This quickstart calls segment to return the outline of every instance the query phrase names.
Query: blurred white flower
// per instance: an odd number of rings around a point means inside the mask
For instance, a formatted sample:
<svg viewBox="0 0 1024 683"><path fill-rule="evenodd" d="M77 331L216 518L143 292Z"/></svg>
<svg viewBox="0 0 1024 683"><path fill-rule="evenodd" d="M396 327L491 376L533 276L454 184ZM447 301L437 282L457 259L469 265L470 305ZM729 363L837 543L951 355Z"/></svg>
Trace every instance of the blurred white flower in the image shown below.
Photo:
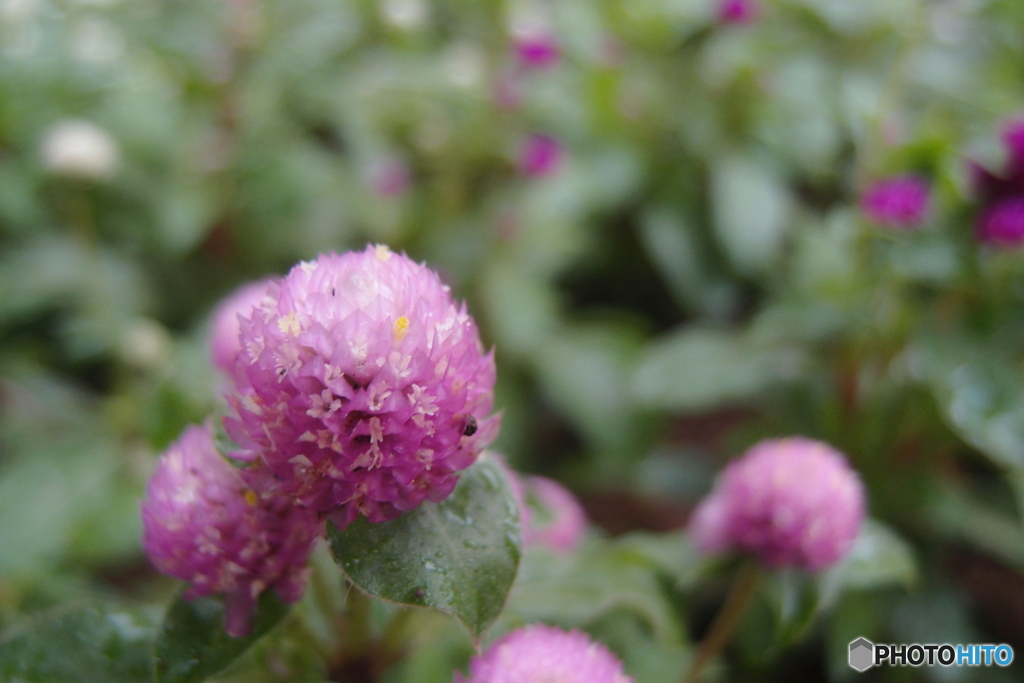
<svg viewBox="0 0 1024 683"><path fill-rule="evenodd" d="M120 164L120 153L116 141L103 129L87 121L70 119L55 124L46 132L41 148L41 154L44 165L50 171L56 174L71 177L100 180L107 179L115 174Z"/></svg>
<svg viewBox="0 0 1024 683"><path fill-rule="evenodd" d="M107 21L100 19L87 19L78 24L73 30L70 46L71 53L76 60L83 63L98 65L108 64L117 60L123 52L124 40L119 30Z"/></svg>
<svg viewBox="0 0 1024 683"><path fill-rule="evenodd" d="M486 74L485 54L477 44L469 42L461 42L448 48L444 56L445 71L453 84L461 88L472 89L483 85Z"/></svg>
<svg viewBox="0 0 1024 683"><path fill-rule="evenodd" d="M427 23L429 12L429 7L426 0L383 0L380 6L383 20L390 25L401 30L412 31L423 28Z"/></svg>
<svg viewBox="0 0 1024 683"><path fill-rule="evenodd" d="M159 322L146 318L139 318L130 322L122 332L118 341L118 351L123 360L134 367L145 370L158 370L171 362L173 353L173 342L168 332Z"/></svg>

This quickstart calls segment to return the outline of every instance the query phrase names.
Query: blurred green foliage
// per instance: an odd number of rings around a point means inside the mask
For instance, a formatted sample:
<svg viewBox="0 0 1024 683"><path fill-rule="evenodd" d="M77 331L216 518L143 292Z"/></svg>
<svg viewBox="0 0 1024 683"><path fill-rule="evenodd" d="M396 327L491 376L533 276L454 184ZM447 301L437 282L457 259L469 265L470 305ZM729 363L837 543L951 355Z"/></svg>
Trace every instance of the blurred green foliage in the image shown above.
<svg viewBox="0 0 1024 683"><path fill-rule="evenodd" d="M140 550L138 503L157 454L187 425L221 409L205 343L208 312L232 288L321 253L382 241L438 269L470 307L497 353L503 428L497 447L516 467L557 476L583 495L595 519L610 529L670 528L706 490L720 465L760 438L798 433L829 441L847 454L868 485L871 514L879 519L852 579L823 578L808 621L795 629L771 626L784 599L768 595L717 672L722 680L774 679L804 672L845 681L845 643L859 635L886 642L1009 642L1020 647L1024 557L1023 258L974 244L968 158L997 167L999 123L1024 108L1024 4L1010 0L766 0L760 20L744 27L717 23L712 0L493 0L0 0L0 644L19 643L27 620L42 619L57 643L81 621L127 670L136 666L134 608L168 602L176 587L155 577ZM682 538L595 538L573 559L528 555L505 619L537 619L587 628L624 656L639 682L673 681L719 600L723 570L669 549ZM272 640L261 644L225 680L321 680L331 672L329 624L313 654L293 645L320 618L308 599ZM912 170L932 180L934 208L921 231L893 232L869 224L855 208L859 191L873 178ZM445 681L469 656L469 642L436 616L416 612L405 658L378 674L386 681ZM531 69L516 60L512 37L523 14L543 19L562 56L551 68ZM532 132L553 135L565 148L563 163L544 178L519 173L518 149ZM53 128L69 120L87 120L109 138L57 155ZM991 670L876 671L878 680L994 680ZM407 172L408 187L383 189L382 168Z"/></svg>

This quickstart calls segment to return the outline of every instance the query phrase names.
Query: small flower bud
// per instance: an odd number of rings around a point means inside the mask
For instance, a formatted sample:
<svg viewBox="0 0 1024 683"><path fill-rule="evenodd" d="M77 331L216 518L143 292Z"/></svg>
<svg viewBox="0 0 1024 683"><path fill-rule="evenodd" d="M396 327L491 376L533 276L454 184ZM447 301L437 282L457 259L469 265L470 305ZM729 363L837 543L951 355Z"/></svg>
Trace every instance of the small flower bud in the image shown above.
<svg viewBox="0 0 1024 683"><path fill-rule="evenodd" d="M999 247L1017 247L1024 243L1024 195L1000 201L984 210L979 217L976 224L976 233L979 240L983 243Z"/></svg>
<svg viewBox="0 0 1024 683"><path fill-rule="evenodd" d="M234 371L236 358L241 349L239 317L250 317L253 308L260 304L266 293L272 280L263 280L243 285L230 294L217 305L211 315L210 346L210 358L214 366L228 374Z"/></svg>
<svg viewBox="0 0 1024 683"><path fill-rule="evenodd" d="M632 683L633 679L624 673L622 663L604 646L591 640L587 635L579 631L566 631L542 624L534 624L513 631L493 642L484 654L471 659L468 678L456 674L454 683L519 683L549 681L561 683Z"/></svg>
<svg viewBox="0 0 1024 683"><path fill-rule="evenodd" d="M794 567L817 571L827 568L842 558L850 549L864 517L864 492L859 478L842 455L826 444L804 438L795 437L760 442L739 459L730 464L720 477L715 489L698 507L690 522L691 537L698 548L709 553L735 550L753 554L771 568Z"/></svg>
<svg viewBox="0 0 1024 683"><path fill-rule="evenodd" d="M758 0L719 0L717 10L718 20L722 23L739 25L752 23L759 17L761 9Z"/></svg>
<svg viewBox="0 0 1024 683"><path fill-rule="evenodd" d="M861 210L873 222L893 228L910 229L919 226L927 215L930 197L930 188L926 181L916 176L904 175L879 180L869 186L860 197Z"/></svg>
<svg viewBox="0 0 1024 683"><path fill-rule="evenodd" d="M533 134L526 139L520 151L519 164L519 169L522 174L528 177L543 177L551 175L557 171L563 162L564 150L562 144L555 138L540 134Z"/></svg>

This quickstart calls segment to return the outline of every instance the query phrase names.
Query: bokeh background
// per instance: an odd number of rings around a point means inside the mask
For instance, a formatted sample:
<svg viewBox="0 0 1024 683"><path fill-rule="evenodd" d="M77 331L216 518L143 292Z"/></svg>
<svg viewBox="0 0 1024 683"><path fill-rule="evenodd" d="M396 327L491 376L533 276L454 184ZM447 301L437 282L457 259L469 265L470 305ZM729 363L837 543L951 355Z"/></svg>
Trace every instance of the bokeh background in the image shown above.
<svg viewBox="0 0 1024 683"><path fill-rule="evenodd" d="M754 611L718 674L724 680L846 680L845 643L861 634L879 642L1008 642L1024 653L1024 367L1024 255L1012 241L985 242L976 225L985 200L971 163L999 174L1015 153L999 135L1024 108L1024 5L1016 0L768 0L720 4L713 0L0 0L0 633L59 606L89 600L147 606L171 594L141 553L138 504L156 457L186 426L218 411L221 380L209 364L209 311L236 287L322 253L384 243L438 269L479 321L486 344L496 346L503 428L496 446L516 468L559 479L580 496L601 538L634 532L614 551L624 557L649 539L675 538L724 463L761 438L800 434L827 441L846 453L867 484L870 514L884 526L889 584L850 589L783 645L771 640L770 614ZM727 583L712 576L691 593L655 586L660 603L615 573L585 603L607 597L607 609L553 617L597 632L636 667L639 681L675 680L674 664L705 629ZM859 196L878 179L913 173L929 187L928 208L913 226L891 227L860 209ZM414 658L379 674L380 681L444 680L469 651L465 637L439 627ZM939 668L875 671L876 680L988 681L1013 672ZM330 673L323 660L275 653L293 669L262 668L237 680L322 680ZM666 583L695 581L682 566Z"/></svg>

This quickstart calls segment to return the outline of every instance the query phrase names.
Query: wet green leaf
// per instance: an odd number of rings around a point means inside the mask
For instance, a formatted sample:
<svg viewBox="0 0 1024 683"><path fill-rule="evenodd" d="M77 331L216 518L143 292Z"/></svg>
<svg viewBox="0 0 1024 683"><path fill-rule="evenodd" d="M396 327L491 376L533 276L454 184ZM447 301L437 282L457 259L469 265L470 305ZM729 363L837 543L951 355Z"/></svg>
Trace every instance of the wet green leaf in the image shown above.
<svg viewBox="0 0 1024 683"><path fill-rule="evenodd" d="M147 683L152 680L152 647L155 631L152 621L143 613L105 609L100 606L63 606L51 612L17 624L0 636L0 680L11 683Z"/></svg>
<svg viewBox="0 0 1024 683"><path fill-rule="evenodd" d="M435 608L458 618L476 640L501 613L517 572L520 556L520 536L517 507L502 469L485 453L477 463L461 474L459 482L451 496L441 503L427 503L392 521L373 525L361 517L341 532L329 523L328 536L334 557L351 582L371 595L401 604Z"/></svg>
<svg viewBox="0 0 1024 683"><path fill-rule="evenodd" d="M248 650L254 643L280 623L289 612L290 606L270 591L265 591L259 600L250 635L239 638L229 636L224 629L224 606L219 598L210 597L187 601L177 598L168 611L156 640L156 674L158 683L191 683L198 682L224 669Z"/></svg>

